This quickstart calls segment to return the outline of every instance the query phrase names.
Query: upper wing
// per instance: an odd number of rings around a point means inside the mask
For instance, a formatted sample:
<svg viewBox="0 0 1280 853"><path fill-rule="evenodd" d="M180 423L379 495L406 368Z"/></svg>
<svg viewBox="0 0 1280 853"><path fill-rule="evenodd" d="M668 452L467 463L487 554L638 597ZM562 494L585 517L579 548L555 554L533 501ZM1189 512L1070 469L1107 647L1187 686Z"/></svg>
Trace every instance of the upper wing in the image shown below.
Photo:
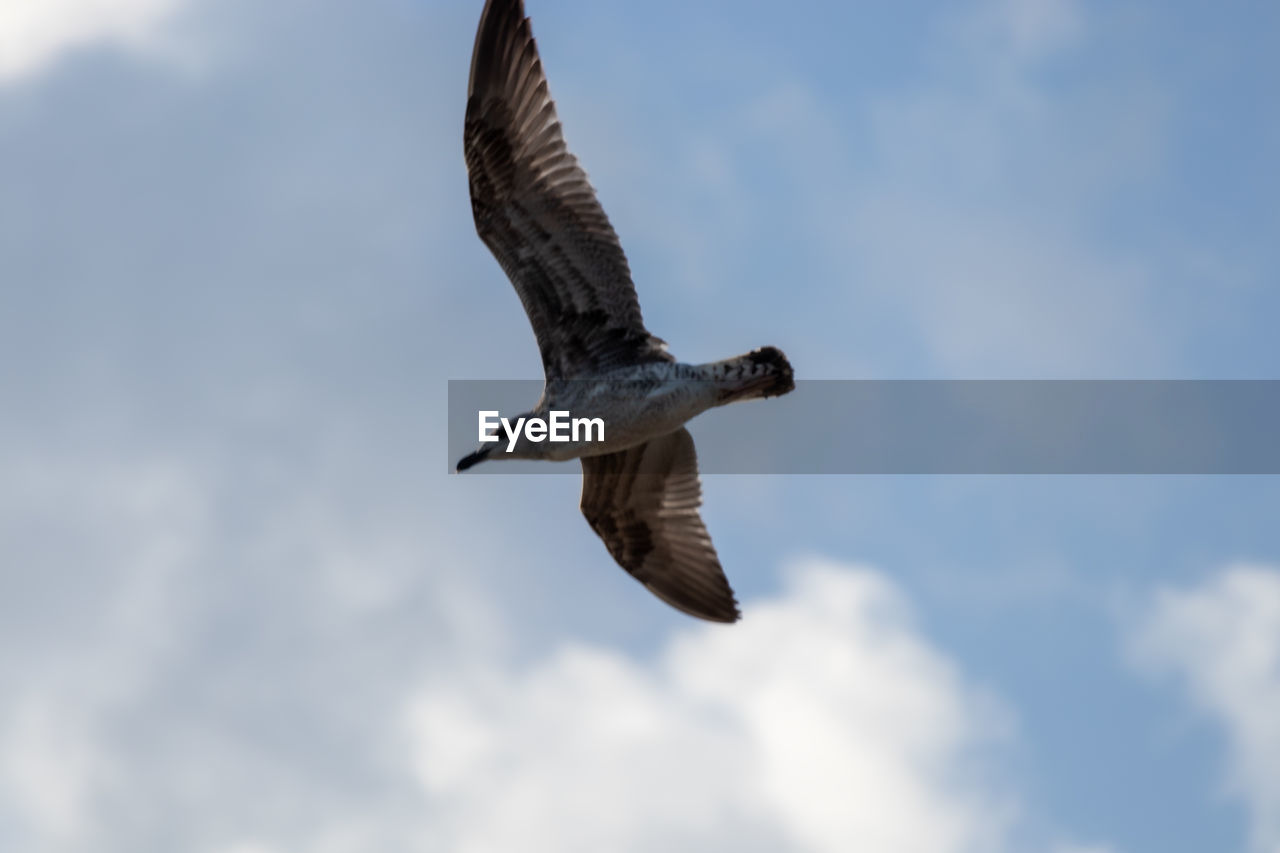
<svg viewBox="0 0 1280 853"><path fill-rule="evenodd" d="M488 0L481 18L473 52L464 135L464 151L469 174L473 213L477 231L511 280L532 323L548 378L598 373L611 367L651 360L672 360L661 342L646 331L624 252L580 165L566 147L522 0Z"/></svg>
<svg viewBox="0 0 1280 853"><path fill-rule="evenodd" d="M658 597L685 613L712 621L735 622L741 614L700 515L701 493L694 442L684 428L628 450L600 456L582 457L583 479L581 510L617 562Z"/></svg>

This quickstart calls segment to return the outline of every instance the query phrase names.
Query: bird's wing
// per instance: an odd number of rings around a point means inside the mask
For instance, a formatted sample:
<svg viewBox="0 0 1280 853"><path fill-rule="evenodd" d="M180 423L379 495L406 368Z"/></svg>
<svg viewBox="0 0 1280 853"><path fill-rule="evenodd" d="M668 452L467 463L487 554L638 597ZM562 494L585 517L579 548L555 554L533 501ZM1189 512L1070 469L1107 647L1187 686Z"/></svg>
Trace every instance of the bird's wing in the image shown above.
<svg viewBox="0 0 1280 853"><path fill-rule="evenodd" d="M566 146L522 0L488 0L480 21L472 58L464 134L464 147L474 219L478 233L511 280L532 323L548 378L595 375L614 367L648 361L671 361L662 342L645 329L626 257L585 173Z"/></svg>
<svg viewBox="0 0 1280 853"><path fill-rule="evenodd" d="M685 613L711 621L735 622L741 614L699 512L701 492L694 441L684 428L635 447L606 455L583 457L582 513L618 563L658 597Z"/></svg>

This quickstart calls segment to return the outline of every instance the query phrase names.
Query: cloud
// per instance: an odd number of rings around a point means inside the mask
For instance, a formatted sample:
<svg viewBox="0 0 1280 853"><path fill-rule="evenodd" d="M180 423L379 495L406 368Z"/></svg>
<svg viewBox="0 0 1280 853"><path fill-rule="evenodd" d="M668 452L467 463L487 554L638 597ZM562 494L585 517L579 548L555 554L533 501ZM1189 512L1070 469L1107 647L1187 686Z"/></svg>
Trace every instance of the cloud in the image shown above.
<svg viewBox="0 0 1280 853"><path fill-rule="evenodd" d="M840 220L869 281L902 309L916 336L943 370L969 376L1098 376L1166 371L1171 356L1167 330L1154 334L1139 321L1150 313L1161 272L1155 259L1127 253L1099 238L1094 226L1127 191L1157 170L1163 153L1164 117L1157 97L1125 76L1109 77L1104 85L1082 79L1054 83L1038 72L1037 63L1081 45L1090 31L1084 10L1070 0L996 0L954 10L935 32L940 74L924 86L878 95L870 102L871 161L854 204Z"/></svg>
<svg viewBox="0 0 1280 853"><path fill-rule="evenodd" d="M663 255L677 261L657 279L680 282L679 302L692 317L705 310L696 300L740 295L785 276L821 282L821 309L800 305L762 322L761 331L785 342L792 357L834 377L871 373L1053 378L1159 375L1172 371L1179 329L1142 323L1157 310L1173 262L1127 247L1115 231L1100 236L1098 224L1162 169L1169 125L1161 97L1123 68L1103 78L1044 73L1050 61L1074 62L1096 46L1100 26L1073 0L991 0L940 11L918 33L924 74L861 89L783 73L758 84L758 96L731 101L707 118L667 122L670 150L650 172L674 183L656 199L697 190L702 205L646 211L621 232L631 248L661 243ZM660 285L646 284L647 309L682 356L687 354L676 316L665 316ZM645 196L640 175L633 190L619 191L618 180L605 183L608 193L637 206ZM714 353L720 329L699 330L695 341ZM607 157L590 157L594 169L608 168Z"/></svg>
<svg viewBox="0 0 1280 853"><path fill-rule="evenodd" d="M237 843L232 846L218 851L218 853L278 853L279 848L272 847L255 841L247 841Z"/></svg>
<svg viewBox="0 0 1280 853"><path fill-rule="evenodd" d="M109 44L135 48L148 46L158 34L161 26L184 0L39 0L39 2L11 2L0 5L0 83L17 79L46 69L69 50L94 44Z"/></svg>
<svg viewBox="0 0 1280 853"><path fill-rule="evenodd" d="M86 718L91 716L69 702L54 701L52 697L29 695L21 697L7 710L0 745L4 771L0 775L0 790L4 790L12 805L4 811L23 817L46 838L62 842L74 840L83 835L85 818L94 789L104 781L107 762Z"/></svg>
<svg viewBox="0 0 1280 853"><path fill-rule="evenodd" d="M1019 61L1032 61L1044 58L1067 48L1081 37L1084 26L1084 14L1076 0L997 0L979 6L976 12L970 12L977 31L982 32L989 40L989 46L1007 52Z"/></svg>
<svg viewBox="0 0 1280 853"><path fill-rule="evenodd" d="M0 576L4 642L0 657L0 691L6 698L0 721L0 816L16 837L68 845L86 841L100 824L102 798L129 765L111 731L119 714L152 689L175 647L193 553L202 546L204 509L197 483L180 465L152 459L101 463L73 457L53 460L29 446L25 455L0 453L6 472L6 487L0 491L0 549L8 571Z"/></svg>
<svg viewBox="0 0 1280 853"><path fill-rule="evenodd" d="M4 651L0 653L0 817L22 849L36 851L188 849L221 853L530 849L644 849L844 850L852 838L883 851L1000 851L1019 809L997 775L1010 730L1009 714L921 635L901 594L878 572L812 560L795 568L781 596L748 603L748 619L731 630L688 622L655 656L580 641L519 656L507 642L475 642L477 633L510 627L511 613L492 620L447 565L472 573L486 553L449 555L438 544L455 518L417 529L397 516L399 497L357 511L370 493L309 457L317 473L244 508L243 485L212 473L223 465L198 455L178 460L151 452L106 463L83 458L7 460L0 545L22 570L4 577Z"/></svg>
<svg viewBox="0 0 1280 853"><path fill-rule="evenodd" d="M745 621L730 630L697 624L677 634L652 662L637 660L611 650L572 643L526 669L489 665L425 686L406 712L414 766L424 793L439 813L442 850L540 849L553 850L746 849L952 851L999 850L1013 810L986 761L1007 735L1008 716L919 634L899 593L877 572L812 561L790 572L788 588L779 599L747 604Z"/></svg>
<svg viewBox="0 0 1280 853"><path fill-rule="evenodd" d="M1137 660L1151 671L1176 674L1194 705L1222 727L1228 739L1228 785L1231 792L1245 802L1250 810L1252 850L1268 853L1280 849L1280 570L1242 565L1222 572L1196 588L1162 590L1154 597L1150 612L1134 635L1133 650Z"/></svg>
<svg viewBox="0 0 1280 853"><path fill-rule="evenodd" d="M444 374L509 375L538 366L524 314L470 224L458 138L475 10L468 4L236 4L202 8L237 46L235 72L189 88L85 67L5 116L5 275L20 295L0 345L19 370L6 387L0 471L0 847L37 851L412 851L471 839L451 805L489 828L482 782L495 777L506 815L555 803L551 783L603 811L599 832L621 827L699 841L709 832L703 801L745 847L822 849L843 832L947 850L999 840L1011 807L984 765L998 757L1002 725L951 659L923 638L879 574L827 567L776 599L755 601L749 622L721 634L688 625L655 656L607 642L544 648L618 613L622 642L661 635L664 613L614 567L573 508L574 477L444 482L438 409ZM737 125L659 89L669 128L691 126L687 157L646 192L603 180L606 207L664 227L725 285L769 300L708 295L706 312L679 289L698 276L645 275L641 297L711 358L768 340L790 325L794 342L831 349L809 365L843 376L875 291L852 274L814 275L808 234L831 240L830 271L842 271L862 254L849 236L911 175L905 200L929 215L938 174L956 176L937 216L893 215L893 253L869 264L911 271L926 330L965 326L969 338L936 345L956 371L1038 355L1059 307L1015 300L1011 313L1041 319L1017 346L955 311L960 298L933 300L955 280L907 262L941 244L941 274L965 264L973 307L1026 281L1057 293L1073 276L1040 274L1079 245L1070 235L1018 234L1011 262L982 264L935 235L972 216L973 191L1026 185L1075 179L1097 131L1141 110L1069 111L1053 123L1031 108L1013 139L989 148L1019 106L974 99L989 89L886 92L904 111L844 124L844 101L785 76L776 121L738 133L758 113L748 105ZM31 2L2 4L0 41L41 25L60 39L24 35L6 80L24 80L84 45L152 49L179 3ZM814 530L813 516L839 524L848 502L785 501L768 485L775 527ZM660 135L620 134L628 145L585 160L591 169L626 171L633 151L666 165ZM978 246L997 252L1006 222L1038 221L980 207ZM1110 288L1144 282L1089 262L1098 283L1067 297L1084 307ZM1071 330L1047 338L1107 361L1136 332L1079 345ZM735 582L772 585L773 563L756 555L734 561ZM867 171L893 166L880 181L859 181L859 138L883 130ZM567 123L575 146L603 110L589 100ZM771 311L780 269L796 284L793 312ZM414 773L389 731L408 706ZM733 515L709 499L721 548L733 548ZM573 748L572 724L608 748L602 757ZM766 144L791 131L797 157ZM619 229L630 252L645 245L631 226ZM571 73L555 73L556 92L573 92ZM495 657L515 637L525 658Z"/></svg>
<svg viewBox="0 0 1280 853"><path fill-rule="evenodd" d="M0 564L0 839L0 847L33 851L205 851L296 850L412 849L395 839L414 818L395 811L397 774L385 769L380 745L386 716L406 700L408 673L455 654L455 643L485 649L474 635L492 627L484 602L447 565L459 563L441 543L453 517L432 525L428 508L382 486L370 517L373 491L313 447L296 469L269 448L259 463L248 446L182 453L117 447L114 459L60 442L55 450L33 440L11 446L0 434Z"/></svg>

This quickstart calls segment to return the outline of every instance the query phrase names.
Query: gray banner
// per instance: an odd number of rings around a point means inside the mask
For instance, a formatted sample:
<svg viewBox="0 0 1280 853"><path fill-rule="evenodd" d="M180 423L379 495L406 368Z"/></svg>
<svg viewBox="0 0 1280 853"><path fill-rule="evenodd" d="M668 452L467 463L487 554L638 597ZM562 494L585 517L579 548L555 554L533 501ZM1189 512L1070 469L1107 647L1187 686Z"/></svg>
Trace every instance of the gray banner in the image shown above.
<svg viewBox="0 0 1280 853"><path fill-rule="evenodd" d="M1131 381L807 380L785 397L734 404L706 412L690 422L703 474L1280 474L1280 380ZM478 446L478 411L494 409L511 418L529 412L542 392L541 380L450 380L448 469ZM577 473L578 465L501 459L505 440L487 461L466 473Z"/></svg>

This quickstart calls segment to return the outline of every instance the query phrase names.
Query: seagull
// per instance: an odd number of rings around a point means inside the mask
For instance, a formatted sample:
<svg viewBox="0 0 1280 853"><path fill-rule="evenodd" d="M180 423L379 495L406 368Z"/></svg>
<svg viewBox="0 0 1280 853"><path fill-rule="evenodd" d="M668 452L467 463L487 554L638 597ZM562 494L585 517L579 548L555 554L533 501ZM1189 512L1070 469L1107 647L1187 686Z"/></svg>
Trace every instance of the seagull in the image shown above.
<svg viewBox="0 0 1280 853"><path fill-rule="evenodd" d="M728 624L741 618L739 608L700 514L701 490L694 441L683 424L704 410L736 401L777 396L794 390L793 369L779 348L765 347L718 362L693 365L678 362L644 325L627 259L583 169L567 147L522 0L487 0L479 22L470 71L464 131L464 147L475 228L514 286L533 328L544 369L543 395L526 418L544 418L555 409L599 417L606 427L594 440L540 441L518 432L509 446L487 442L457 463L457 472L491 459L581 460L583 475L580 509L615 561L662 601L694 617Z"/></svg>

